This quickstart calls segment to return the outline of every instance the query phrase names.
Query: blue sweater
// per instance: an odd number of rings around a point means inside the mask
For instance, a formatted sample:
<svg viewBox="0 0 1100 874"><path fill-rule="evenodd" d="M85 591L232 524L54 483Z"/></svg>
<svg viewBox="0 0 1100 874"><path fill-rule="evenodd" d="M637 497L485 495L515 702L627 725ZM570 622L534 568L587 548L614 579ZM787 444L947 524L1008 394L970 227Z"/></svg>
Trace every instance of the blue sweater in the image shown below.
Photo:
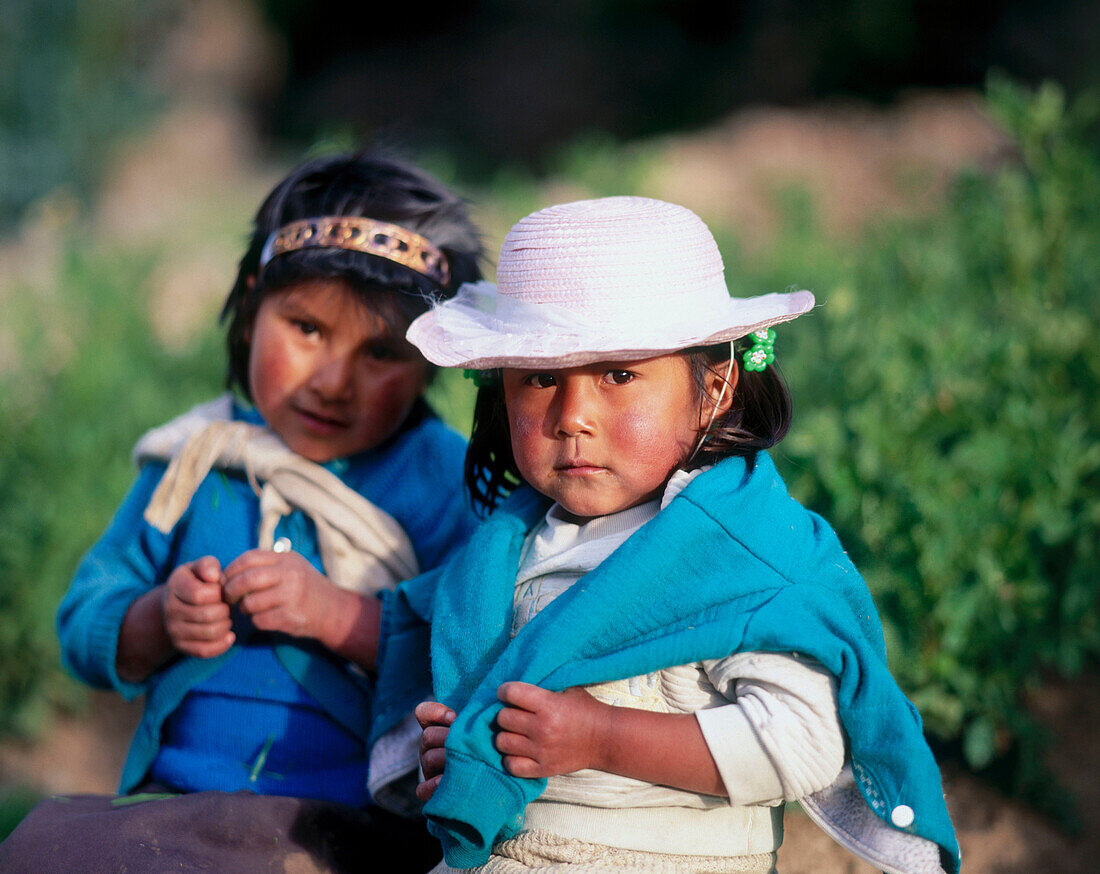
<svg viewBox="0 0 1100 874"><path fill-rule="evenodd" d="M938 768L923 736L920 718L888 672L880 623L869 592L826 522L790 498L768 455L759 453L754 464L732 457L699 477L607 559L552 602L510 639L514 582L525 535L547 510L546 500L525 487L515 492L448 564L399 586L387 599L385 648L381 655L375 732L382 732L416 701L428 679L426 622L431 620L430 655L435 697L459 712L448 736L445 776L424 811L452 866L471 867L486 862L493 843L514 834L522 825L524 806L543 792L545 780L520 779L507 774L493 745L492 721L501 707L495 692L502 681L521 680L554 690L617 679L741 651L798 652L816 659L837 676L839 713L849 739L852 764L864 799L883 822L902 803L916 812L908 831L938 843L947 871L958 871L958 847L945 805Z"/></svg>
<svg viewBox="0 0 1100 874"><path fill-rule="evenodd" d="M251 636L239 616L234 624L240 643L216 659L176 658L140 684L124 682L116 673L115 662L119 632L126 612L135 599L165 580L175 567L205 555L214 555L224 566L256 545L260 502L244 476L214 470L203 480L184 515L167 535L145 522L143 512L166 466L147 463L102 538L85 555L57 614L63 662L74 675L95 687L113 689L130 699L145 693L145 706L120 779L120 791L129 792L146 779L160 752L165 727L194 690L217 692L269 672L247 648L257 644L270 646L286 673L303 688L300 696L284 686L262 694L269 702L293 702L320 716L311 723L325 732L340 732L362 745L370 726L371 683L315 643L278 635ZM470 535L475 521L463 491L461 471L466 442L424 407L415 411L407 426L380 447L325 465L348 485L394 517L407 532L422 568L434 568ZM322 570L314 526L299 510L281 519L275 535L289 537L294 549ZM235 777L210 772L209 783L184 788L227 788ZM250 729L248 695L244 693L236 727ZM255 750L261 750L274 727L257 724ZM262 424L254 412L235 409L234 417ZM258 791L270 791L279 784L260 785Z"/></svg>

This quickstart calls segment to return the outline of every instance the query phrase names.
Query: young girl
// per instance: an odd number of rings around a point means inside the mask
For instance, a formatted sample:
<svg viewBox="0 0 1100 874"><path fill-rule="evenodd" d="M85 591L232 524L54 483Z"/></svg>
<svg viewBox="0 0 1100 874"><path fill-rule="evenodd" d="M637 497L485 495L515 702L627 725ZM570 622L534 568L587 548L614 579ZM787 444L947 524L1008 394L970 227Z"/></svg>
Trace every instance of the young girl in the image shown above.
<svg viewBox="0 0 1100 874"><path fill-rule="evenodd" d="M881 629L868 591L825 522L790 499L766 451L788 430L790 398L774 366L774 328L814 306L808 291L731 300L716 245L703 223L687 209L642 198L610 198L552 207L522 219L505 238L496 286L473 284L415 321L407 335L433 363L477 369L481 381L466 480L482 507L499 506L460 553L440 569L400 587L386 609L379 730L414 701L408 670L430 620L432 702L421 704L425 812L446 853L439 871L472 867L491 872L550 871L568 865L643 871L772 872L782 835L782 804L797 800L828 833L857 854L890 872L956 872L959 854L935 766L916 713L887 672ZM390 665L401 668L399 682L389 682Z"/></svg>
<svg viewBox="0 0 1100 874"><path fill-rule="evenodd" d="M403 335L412 319L465 282L479 279L480 238L461 200L423 171L381 156L358 154L313 159L281 181L263 203L222 318L228 322L228 386L236 390L143 437L135 451L141 474L108 529L85 557L58 612L63 661L80 679L130 698L145 694L144 710L122 773L120 792L209 793L207 809L191 797L175 816L157 811L181 830L180 857L193 864L214 858L217 870L247 870L236 856L250 825L260 834L260 867L267 871L273 845L300 852L305 840L333 841L321 830L301 827L302 811L358 830L382 820L387 839L439 857L430 837L375 810L367 784L367 747L381 591L442 561L473 530L473 512L462 492L463 439L439 420L421 397L433 369ZM224 794L243 790L279 798L226 811ZM226 821L235 836L187 833L193 821ZM129 860L140 871L141 859L116 848L110 866ZM341 807L289 804L288 799L309 799ZM166 859L168 835L158 830L161 862ZM123 834L116 818L96 830Z"/></svg>

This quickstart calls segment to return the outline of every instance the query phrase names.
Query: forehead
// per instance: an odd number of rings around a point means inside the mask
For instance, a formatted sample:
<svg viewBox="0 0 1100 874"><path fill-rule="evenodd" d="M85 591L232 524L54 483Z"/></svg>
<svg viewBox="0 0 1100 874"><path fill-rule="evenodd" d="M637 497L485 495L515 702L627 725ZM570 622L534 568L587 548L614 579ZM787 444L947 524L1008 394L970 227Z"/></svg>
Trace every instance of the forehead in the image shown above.
<svg viewBox="0 0 1100 874"><path fill-rule="evenodd" d="M563 376L576 375L601 375L610 371L624 371L641 373L654 377L659 376L685 374L689 372L687 358L681 353L670 353L642 359L616 360L607 360L578 365L562 367L551 365L510 368L503 368L504 372L527 373L551 373Z"/></svg>
<svg viewBox="0 0 1100 874"><path fill-rule="evenodd" d="M294 283L272 292L265 301L282 309L329 321L342 328L363 330L373 336L384 336L402 339L410 321L396 299L396 293L361 291L343 279L317 279Z"/></svg>

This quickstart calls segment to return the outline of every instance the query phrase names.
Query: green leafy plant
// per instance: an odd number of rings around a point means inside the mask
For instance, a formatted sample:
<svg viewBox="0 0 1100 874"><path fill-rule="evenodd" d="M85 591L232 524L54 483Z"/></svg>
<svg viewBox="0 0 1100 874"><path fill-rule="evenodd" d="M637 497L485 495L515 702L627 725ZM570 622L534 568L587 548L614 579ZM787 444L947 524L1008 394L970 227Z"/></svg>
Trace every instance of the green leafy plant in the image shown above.
<svg viewBox="0 0 1100 874"><path fill-rule="evenodd" d="M222 356L213 330L180 354L166 351L157 340L142 302L154 260L152 255L93 250L91 242L73 239L61 264L56 286L49 289L20 287L5 291L15 369L0 368L0 517L0 608L6 620L0 624L0 733L31 734L41 725L51 703L74 700L73 685L60 673L53 615L80 556L104 528L135 475L128 456L134 441L142 432L219 389Z"/></svg>
<svg viewBox="0 0 1100 874"><path fill-rule="evenodd" d="M782 452L793 490L833 522L872 588L884 619L893 670L921 711L929 731L943 741L958 742L969 765L978 770L1014 752L1016 788L1031 793L1042 781L1031 763L1042 736L1023 704L1048 671L1072 676L1100 652L1100 403L1100 298L1094 288L1100 265L1100 161L1083 144L1086 102L1070 107L1053 84L1031 93L997 77L989 85L989 108L1019 143L1019 153L996 173L972 173L958 180L948 209L929 219L897 222L870 235L843 271L835 258L817 289L822 308L797 329L797 347L784 357L803 402Z"/></svg>

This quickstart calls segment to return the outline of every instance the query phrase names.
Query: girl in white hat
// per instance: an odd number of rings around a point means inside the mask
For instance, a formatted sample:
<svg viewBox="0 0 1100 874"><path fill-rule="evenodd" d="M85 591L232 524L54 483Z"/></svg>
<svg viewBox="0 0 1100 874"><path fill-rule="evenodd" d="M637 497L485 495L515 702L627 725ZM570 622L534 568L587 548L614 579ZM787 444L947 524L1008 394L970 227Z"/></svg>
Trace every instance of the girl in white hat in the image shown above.
<svg viewBox="0 0 1100 874"><path fill-rule="evenodd" d="M407 337L434 363L476 370L480 384L465 477L476 502L493 512L466 548L444 568L404 584L386 607L387 644L380 661L378 737L415 703L421 725L424 811L446 854L438 870L475 867L486 872L552 871L564 866L643 871L772 872L782 836L783 803L796 800L832 837L889 872L956 872L959 856L934 760L922 737L919 718L887 671L881 628L867 589L826 523L791 499L765 451L785 436L791 399L774 365L774 327L812 309L809 291L739 299L729 297L718 250L706 226L688 209L644 198L615 197L551 207L521 220L505 238L496 284L471 284L412 323ZM430 621L430 694L425 639Z"/></svg>

